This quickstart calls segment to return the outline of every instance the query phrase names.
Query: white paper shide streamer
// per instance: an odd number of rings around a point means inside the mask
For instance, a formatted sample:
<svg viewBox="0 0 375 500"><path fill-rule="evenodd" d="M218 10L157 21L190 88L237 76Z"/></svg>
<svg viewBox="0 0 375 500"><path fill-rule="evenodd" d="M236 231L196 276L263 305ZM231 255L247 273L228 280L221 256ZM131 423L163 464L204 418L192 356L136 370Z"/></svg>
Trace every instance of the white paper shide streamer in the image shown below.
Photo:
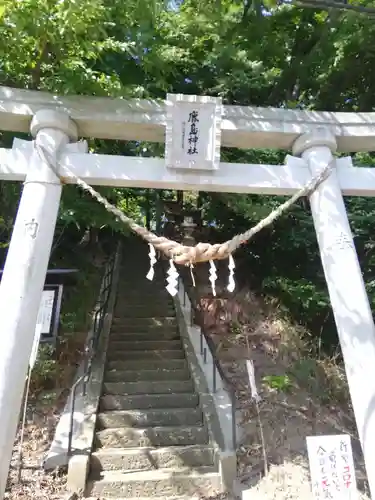
<svg viewBox="0 0 375 500"><path fill-rule="evenodd" d="M166 287L167 290L171 296L175 296L178 292L178 281L179 275L174 264L173 260L172 259L168 262L170 262L170 266L168 272L167 271L168 276L167 280L168 284Z"/></svg>
<svg viewBox="0 0 375 500"><path fill-rule="evenodd" d="M209 276L210 274L209 281L211 282L212 292L215 297L216 295L216 289L215 285L217 277L216 267L213 261L211 260L209 261L210 265Z"/></svg>
<svg viewBox="0 0 375 500"><path fill-rule="evenodd" d="M235 288L234 271L235 267L235 263L233 258L232 255L229 255L229 264L228 262L229 275L227 289L229 292L233 292Z"/></svg>
<svg viewBox="0 0 375 500"><path fill-rule="evenodd" d="M157 261L156 256L156 251L153 245L149 244L149 255L148 253L150 260L150 267L149 271L146 276L147 279L151 281L153 280L155 272L154 270L154 266Z"/></svg>

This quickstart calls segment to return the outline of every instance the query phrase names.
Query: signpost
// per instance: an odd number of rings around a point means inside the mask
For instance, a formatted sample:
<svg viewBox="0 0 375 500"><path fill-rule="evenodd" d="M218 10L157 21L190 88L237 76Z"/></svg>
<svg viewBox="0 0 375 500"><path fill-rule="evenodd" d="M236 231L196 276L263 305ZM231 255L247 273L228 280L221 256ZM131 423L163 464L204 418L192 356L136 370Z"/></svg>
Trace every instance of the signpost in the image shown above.
<svg viewBox="0 0 375 500"><path fill-rule="evenodd" d="M334 159L334 152L373 151L375 143L375 113L338 113L228 106L222 106L216 98L192 96L168 96L166 102L96 98L79 96L61 97L39 92L5 88L0 88L0 129L17 132L30 132L30 127L35 140L30 142L15 138L12 150L0 149L0 180L26 180L9 250L0 291L0 327L4 340L0 353L0 499L4 492L16 427L15 416L19 411L49 256L62 188L60 181L75 183L77 175L89 184L122 187L286 195L292 194L303 187L319 171L331 165L331 174L310 197L312 215L344 360L352 403L363 451L371 493L375 499L375 379L373 372L375 361L375 328L342 196L375 196L375 168L354 168L350 157ZM69 143L79 136L86 137L157 142L166 141L166 159L87 154L86 141ZM293 151L295 156L286 155L285 165L254 165L221 163L220 146L242 148L272 148Z"/></svg>
<svg viewBox="0 0 375 500"><path fill-rule="evenodd" d="M355 472L351 445L350 436L346 435L328 435L324 436L309 436L306 438L310 470L313 498L316 500L323 500L327 499L336 500L357 500L358 496L356 484Z"/></svg>

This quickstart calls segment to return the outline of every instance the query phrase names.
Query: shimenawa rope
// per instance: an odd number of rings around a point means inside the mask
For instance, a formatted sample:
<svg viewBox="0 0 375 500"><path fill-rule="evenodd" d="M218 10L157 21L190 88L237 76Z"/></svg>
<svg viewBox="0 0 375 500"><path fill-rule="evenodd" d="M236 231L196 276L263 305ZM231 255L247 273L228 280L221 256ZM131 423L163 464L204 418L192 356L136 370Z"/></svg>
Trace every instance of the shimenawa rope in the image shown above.
<svg viewBox="0 0 375 500"><path fill-rule="evenodd" d="M292 196L285 202L281 204L267 216L259 222L253 227L241 234L236 235L230 240L219 244L199 243L193 247L185 246L177 242L161 236L156 235L142 226L138 224L131 218L125 215L122 211L112 204L102 195L91 186L74 174L71 170L64 167L69 173L79 187L90 194L96 200L104 206L107 211L113 214L117 217L135 233L175 262L177 264L188 266L197 263L210 261L227 259L233 253L243 244L247 242L256 234L276 220L300 198L312 194L319 185L329 176L334 160L333 160L324 168L303 187ZM50 166L62 183L65 183L64 178L58 173L58 161L35 139L34 146L43 160Z"/></svg>

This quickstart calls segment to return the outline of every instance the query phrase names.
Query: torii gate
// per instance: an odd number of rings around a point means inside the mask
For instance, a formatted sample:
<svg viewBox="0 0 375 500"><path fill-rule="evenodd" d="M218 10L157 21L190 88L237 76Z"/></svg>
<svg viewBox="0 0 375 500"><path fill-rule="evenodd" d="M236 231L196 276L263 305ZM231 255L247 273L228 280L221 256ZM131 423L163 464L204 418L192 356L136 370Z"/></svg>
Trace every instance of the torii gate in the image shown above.
<svg viewBox="0 0 375 500"><path fill-rule="evenodd" d="M0 179L25 181L0 289L0 330L2 338L0 352L0 496L3 499L30 353L32 348L37 315L47 268L62 188L60 178L74 183L76 175L90 184L123 187L139 187L282 195L294 194L314 175L333 161L333 152L371 151L375 149L375 113L327 113L231 106L223 106L218 98L168 95L166 102L85 97L59 97L44 93L1 87L0 92L0 129L15 132L30 132L36 138L34 143L15 139L11 150L0 149ZM350 157L337 159L329 176L310 197L312 213L324 270L341 345L358 430L363 450L371 493L375 495L375 328L343 200L343 195L375 196L375 168L353 168ZM145 158L87 154L87 143L77 141L78 136L125 140L163 142L166 129L166 159ZM220 163L220 143L227 147L292 149L295 156L287 156L285 165L257 165ZM42 147L54 165L53 169L34 147L35 142Z"/></svg>

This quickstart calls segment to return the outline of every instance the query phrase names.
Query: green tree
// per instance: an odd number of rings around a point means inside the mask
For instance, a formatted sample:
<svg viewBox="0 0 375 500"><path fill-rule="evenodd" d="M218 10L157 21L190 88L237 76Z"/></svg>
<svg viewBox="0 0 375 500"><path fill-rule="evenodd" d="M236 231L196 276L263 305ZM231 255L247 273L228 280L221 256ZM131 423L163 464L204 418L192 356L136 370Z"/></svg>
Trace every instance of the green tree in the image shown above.
<svg viewBox="0 0 375 500"><path fill-rule="evenodd" d="M211 0L160 1L136 0L69 0L58 2L54 0L3 0L0 12L0 84L67 94L81 94L116 97L165 98L165 92L222 96L224 104L285 107L300 109L336 111L371 111L375 104L375 85L373 37L375 28L372 17L348 10L309 8L275 1ZM260 234L239 254L261 290L278 296L305 323L313 322L317 331L323 326L329 334L334 331L308 203L304 199L273 226ZM223 239L252 225L275 207L282 199L275 197L203 194L206 219L217 221L220 231L215 237ZM96 203L72 185L64 189L57 235L75 232L78 242L87 231L93 231L93 238L103 227L118 230L120 226ZM373 199L347 199L348 210L371 299L375 301L373 218L375 206ZM145 190L116 190L107 188L102 191L114 202L142 222L151 199ZM90 148L99 152L126 155L163 155L163 145L128 142L90 140ZM249 143L249 150L222 149L222 157L224 161L275 164L283 163L286 151L252 149ZM20 187L7 183L1 185L0 228L3 244L8 239ZM354 155L354 161L373 165L373 154ZM10 146L10 136L4 133L0 138L2 145ZM360 0L355 5L366 6L366 1Z"/></svg>

